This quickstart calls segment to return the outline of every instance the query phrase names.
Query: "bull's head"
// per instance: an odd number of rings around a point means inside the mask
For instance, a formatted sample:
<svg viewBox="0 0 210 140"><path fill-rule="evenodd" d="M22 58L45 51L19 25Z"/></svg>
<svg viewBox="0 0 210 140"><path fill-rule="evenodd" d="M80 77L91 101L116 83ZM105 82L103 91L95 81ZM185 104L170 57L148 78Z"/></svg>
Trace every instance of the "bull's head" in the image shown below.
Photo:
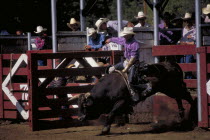
<svg viewBox="0 0 210 140"><path fill-rule="evenodd" d="M97 113L98 115L98 113L94 111L94 109L93 98L92 98L90 93L88 92L89 93L81 94L77 96L72 97L69 101L72 101L76 99L78 100L78 108L79 106L78 119L81 121L86 120L90 120L97 119L98 117Z"/></svg>

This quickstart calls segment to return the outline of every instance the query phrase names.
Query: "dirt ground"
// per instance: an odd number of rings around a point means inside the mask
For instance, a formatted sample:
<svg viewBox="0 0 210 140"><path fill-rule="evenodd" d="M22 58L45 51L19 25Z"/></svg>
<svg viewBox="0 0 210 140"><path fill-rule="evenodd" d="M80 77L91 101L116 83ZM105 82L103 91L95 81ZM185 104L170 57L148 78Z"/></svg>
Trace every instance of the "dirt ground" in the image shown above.
<svg viewBox="0 0 210 140"><path fill-rule="evenodd" d="M29 127L26 123L12 124L8 122L1 122L0 127L0 140L107 140L105 139L114 140L170 140L210 140L210 131L203 129L199 128L189 129L185 128L185 126L180 126L179 124L173 123L168 124L164 123L160 124L150 124L152 123L146 124L127 124L121 127L117 127L113 125L111 129L111 133L109 135L101 136L99 135L102 128L102 126L89 126L75 127L59 129L48 130L36 131L32 132Z"/></svg>

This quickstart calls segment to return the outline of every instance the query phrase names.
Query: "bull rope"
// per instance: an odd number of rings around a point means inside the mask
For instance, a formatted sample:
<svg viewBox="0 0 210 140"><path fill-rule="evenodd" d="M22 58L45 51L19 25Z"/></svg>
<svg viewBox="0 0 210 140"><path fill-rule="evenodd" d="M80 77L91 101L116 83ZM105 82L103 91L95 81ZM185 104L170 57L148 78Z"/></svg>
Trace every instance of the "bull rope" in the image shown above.
<svg viewBox="0 0 210 140"><path fill-rule="evenodd" d="M123 79L125 82L127 86L128 90L130 94L131 95L132 95L130 90L131 88L129 83L128 82L128 77L127 73L124 73L118 70L115 70L115 72L119 73L123 78Z"/></svg>

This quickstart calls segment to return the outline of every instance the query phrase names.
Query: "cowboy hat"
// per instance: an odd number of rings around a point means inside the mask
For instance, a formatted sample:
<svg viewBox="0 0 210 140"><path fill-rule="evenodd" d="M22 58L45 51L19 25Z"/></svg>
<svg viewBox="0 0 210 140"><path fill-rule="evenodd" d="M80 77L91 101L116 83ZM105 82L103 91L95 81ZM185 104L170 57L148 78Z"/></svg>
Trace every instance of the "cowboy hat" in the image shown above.
<svg viewBox="0 0 210 140"><path fill-rule="evenodd" d="M190 13L185 13L185 16L181 19L186 20L188 20L192 18L192 14Z"/></svg>
<svg viewBox="0 0 210 140"><path fill-rule="evenodd" d="M96 21L95 25L99 31L101 25L104 23L108 22L110 20L107 18L100 18L100 19Z"/></svg>
<svg viewBox="0 0 210 140"><path fill-rule="evenodd" d="M93 28L89 28L87 34L87 36L92 36L95 32L96 34L96 30Z"/></svg>
<svg viewBox="0 0 210 140"><path fill-rule="evenodd" d="M72 25L77 24L79 25L80 23L78 21L77 22L75 18L71 18L69 23L67 23L67 26L70 28L72 28Z"/></svg>
<svg viewBox="0 0 210 140"><path fill-rule="evenodd" d="M203 14L209 14L210 12L210 4L207 4L207 7L203 8L202 9Z"/></svg>
<svg viewBox="0 0 210 140"><path fill-rule="evenodd" d="M130 35L134 35L135 33L133 31L133 27L124 27L123 31L121 31L120 36Z"/></svg>
<svg viewBox="0 0 210 140"><path fill-rule="evenodd" d="M37 26L36 29L37 30L33 32L38 33L40 33L46 31L48 29L41 27L43 26Z"/></svg>
<svg viewBox="0 0 210 140"><path fill-rule="evenodd" d="M146 16L141 10L139 13L138 11L138 16L137 16L134 18L141 19L146 18Z"/></svg>

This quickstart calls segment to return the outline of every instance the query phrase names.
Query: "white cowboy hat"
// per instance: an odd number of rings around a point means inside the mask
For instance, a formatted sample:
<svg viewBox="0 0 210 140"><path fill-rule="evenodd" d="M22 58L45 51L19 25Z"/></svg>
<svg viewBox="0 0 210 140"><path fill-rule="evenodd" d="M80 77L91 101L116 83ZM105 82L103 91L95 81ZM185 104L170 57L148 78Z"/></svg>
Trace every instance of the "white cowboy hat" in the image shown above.
<svg viewBox="0 0 210 140"><path fill-rule="evenodd" d="M41 27L43 26L37 26L36 29L37 30L33 32L38 33L40 33L47 30L48 29Z"/></svg>
<svg viewBox="0 0 210 140"><path fill-rule="evenodd" d="M120 33L120 36L130 35L134 35L135 33L133 31L133 27L124 27L123 31Z"/></svg>
<svg viewBox="0 0 210 140"><path fill-rule="evenodd" d="M146 18L146 16L141 10L139 13L138 11L138 16L134 17L138 19L145 18Z"/></svg>
<svg viewBox="0 0 210 140"><path fill-rule="evenodd" d="M185 16L181 19L186 20L191 19L192 18L192 14L190 13L185 13Z"/></svg>
<svg viewBox="0 0 210 140"><path fill-rule="evenodd" d="M72 28L73 23L74 24L79 24L77 25L81 24L77 21L76 20L75 18L71 18L69 23L67 23L67 26L70 28Z"/></svg>
<svg viewBox="0 0 210 140"><path fill-rule="evenodd" d="M92 36L95 32L96 34L96 30L93 28L89 28L87 34L87 36Z"/></svg>
<svg viewBox="0 0 210 140"><path fill-rule="evenodd" d="M110 20L107 18L100 18L100 19L96 21L95 25L97 28L97 30L99 30L101 25L104 23L108 22Z"/></svg>
<svg viewBox="0 0 210 140"><path fill-rule="evenodd" d="M207 4L207 7L203 8L202 9L203 14L209 14L210 12L210 4Z"/></svg>

